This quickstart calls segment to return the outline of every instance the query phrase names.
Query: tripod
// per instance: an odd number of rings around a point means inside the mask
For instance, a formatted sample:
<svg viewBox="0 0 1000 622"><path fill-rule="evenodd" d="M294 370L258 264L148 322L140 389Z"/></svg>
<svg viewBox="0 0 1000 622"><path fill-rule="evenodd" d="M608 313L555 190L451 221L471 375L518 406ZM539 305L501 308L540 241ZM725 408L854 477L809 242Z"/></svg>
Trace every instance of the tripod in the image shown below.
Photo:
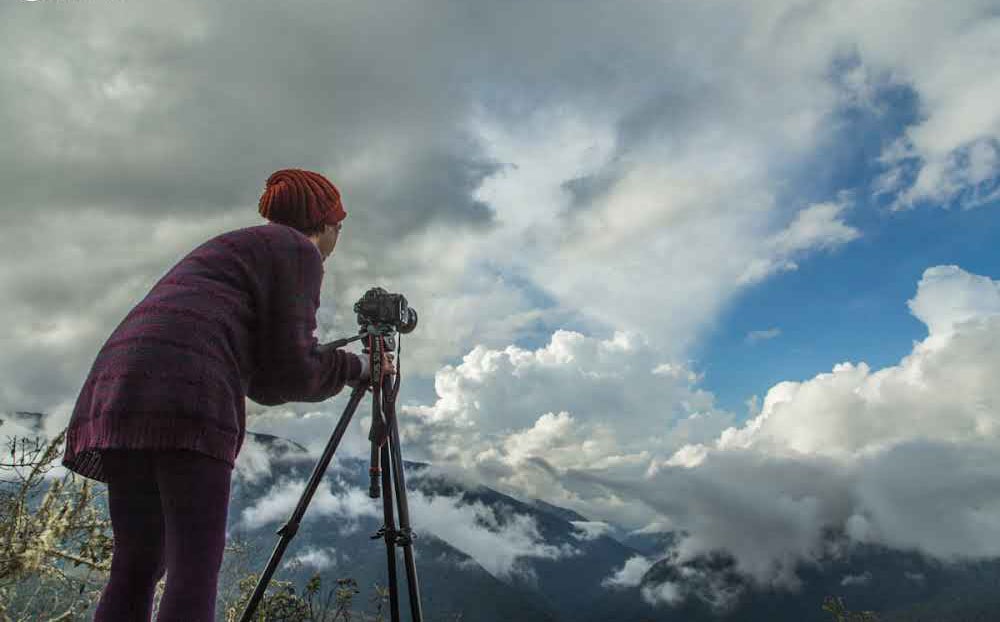
<svg viewBox="0 0 1000 622"><path fill-rule="evenodd" d="M368 439L372 442L369 497L376 498L380 496L380 482L382 490L384 523L371 539L384 538L387 554L391 618L392 622L399 622L399 608L396 569L396 546L402 546L407 577L412 622L423 622L417 576L412 547L413 536L410 526L403 467L395 409L399 383L398 360L395 387L388 376L382 374L383 352L393 347L393 329L391 325L369 325L358 334L349 338L337 340L324 347L338 348L358 339L369 338L364 350L369 356L371 374L368 386L360 384L354 388L347 405L289 520L276 533L281 536L256 587L240 618L240 622L251 622L252 617L281 558L291 539L296 533L304 513L338 446L361 399L368 390L372 391L372 423ZM393 498L395 498L399 517L399 529L396 528L393 512Z"/></svg>

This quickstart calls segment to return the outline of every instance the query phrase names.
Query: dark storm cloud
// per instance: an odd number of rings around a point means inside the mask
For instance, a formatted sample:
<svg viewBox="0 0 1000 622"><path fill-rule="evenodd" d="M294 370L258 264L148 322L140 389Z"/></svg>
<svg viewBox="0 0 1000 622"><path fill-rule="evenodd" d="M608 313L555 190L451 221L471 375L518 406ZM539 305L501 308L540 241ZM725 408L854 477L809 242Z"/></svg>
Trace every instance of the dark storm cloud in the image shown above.
<svg viewBox="0 0 1000 622"><path fill-rule="evenodd" d="M357 7L326 11L304 3L279 8L250 3L160 7L154 19L144 19L128 4L80 9L8 8L1 49L9 60L0 71L5 97L1 106L8 137L0 146L0 180L6 191L0 213L84 205L133 214L204 214L243 205L254 211L269 172L287 166L319 169L344 188L360 209L384 208L394 233L436 220L481 225L491 219L488 209L467 197L480 179L494 170L476 155L455 124L455 110L463 108L462 94L440 88L450 67L428 49L427 39L417 55L413 50L426 26L413 14L386 20ZM373 144L391 140L385 157L395 164L389 176L351 185L340 177L339 166Z"/></svg>
<svg viewBox="0 0 1000 622"><path fill-rule="evenodd" d="M467 198L478 180L496 170L479 156L459 122L473 99L499 117L515 119L542 102L574 99L589 106L630 105L645 86L610 95L616 85L631 84L630 73L653 75L667 57L680 68L690 59L670 41L654 47L656 27L666 16L637 7L621 13L596 5L575 16L559 4L527 5L505 11L450 2L394 3L328 6L312 3L170 4L151 13L126 3L78 7L29 5L6 8L0 48L8 62L0 70L0 85L8 95L0 106L8 138L0 147L0 180L7 192L0 213L46 206L90 205L106 210L154 214L202 214L241 205L254 209L268 173L285 166L315 167L344 183L362 209L371 210L368 198L393 215L397 231L436 220L481 225L491 218L487 209ZM394 165L381 179L342 179L342 168L356 155L383 142ZM625 127L627 140L646 135L640 116ZM684 91L684 73L673 76L674 90ZM626 32L639 36L626 47L617 38ZM596 100L586 96L597 85L608 94ZM681 100L669 110L676 124L679 106L697 104Z"/></svg>

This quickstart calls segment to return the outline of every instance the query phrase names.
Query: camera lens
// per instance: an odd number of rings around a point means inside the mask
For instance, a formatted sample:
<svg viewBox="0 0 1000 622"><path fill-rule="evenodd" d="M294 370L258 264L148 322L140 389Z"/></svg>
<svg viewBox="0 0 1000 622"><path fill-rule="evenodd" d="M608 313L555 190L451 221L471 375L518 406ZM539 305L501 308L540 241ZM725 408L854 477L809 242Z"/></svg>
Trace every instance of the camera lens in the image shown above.
<svg viewBox="0 0 1000 622"><path fill-rule="evenodd" d="M410 333L416 328L418 319L417 316L417 312L412 308L407 308L406 310L405 317L398 328L398 332L402 334Z"/></svg>

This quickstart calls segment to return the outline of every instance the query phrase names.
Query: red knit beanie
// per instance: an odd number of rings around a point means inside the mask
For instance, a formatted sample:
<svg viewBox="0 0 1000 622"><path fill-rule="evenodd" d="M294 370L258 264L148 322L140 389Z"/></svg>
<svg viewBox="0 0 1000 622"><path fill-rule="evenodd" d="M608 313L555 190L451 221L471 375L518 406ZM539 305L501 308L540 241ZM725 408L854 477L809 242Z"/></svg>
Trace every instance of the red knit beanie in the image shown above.
<svg viewBox="0 0 1000 622"><path fill-rule="evenodd" d="M314 231L322 227L323 223L334 225L348 216L342 205L339 191L327 178L315 172L295 168L278 170L271 174L267 180L265 190L259 201L259 213L267 220L292 227L304 233Z"/></svg>

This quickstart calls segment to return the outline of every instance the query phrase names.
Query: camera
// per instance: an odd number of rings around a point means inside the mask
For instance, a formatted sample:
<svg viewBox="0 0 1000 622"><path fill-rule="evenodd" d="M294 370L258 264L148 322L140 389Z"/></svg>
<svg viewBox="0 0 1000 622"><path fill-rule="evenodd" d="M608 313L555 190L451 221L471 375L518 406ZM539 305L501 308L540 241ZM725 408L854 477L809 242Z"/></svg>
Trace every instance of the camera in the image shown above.
<svg viewBox="0 0 1000 622"><path fill-rule="evenodd" d="M379 287L375 287L368 290L353 306L357 316L358 325L391 326L402 335L414 330L417 324L417 315L416 310L408 306L406 298L401 294L390 293Z"/></svg>

